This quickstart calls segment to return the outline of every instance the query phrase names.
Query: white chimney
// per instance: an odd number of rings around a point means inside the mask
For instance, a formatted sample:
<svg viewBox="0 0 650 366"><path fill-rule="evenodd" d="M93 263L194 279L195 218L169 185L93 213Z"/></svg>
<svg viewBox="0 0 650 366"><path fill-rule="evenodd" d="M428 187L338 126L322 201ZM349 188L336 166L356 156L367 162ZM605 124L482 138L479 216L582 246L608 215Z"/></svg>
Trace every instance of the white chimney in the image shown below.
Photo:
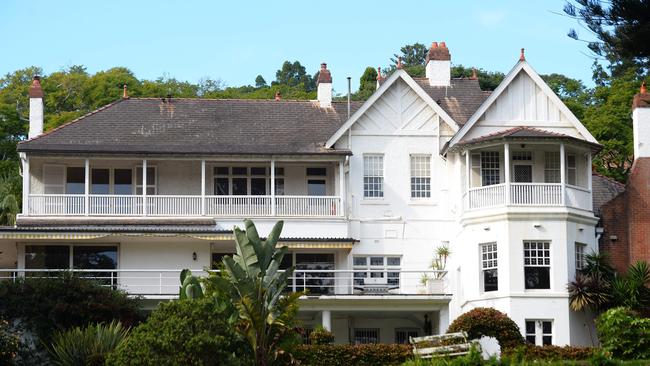
<svg viewBox="0 0 650 366"><path fill-rule="evenodd" d="M450 75L451 71L451 56L445 42L437 43L438 42L433 42L426 57L425 75L431 86L449 86L451 77Z"/></svg>
<svg viewBox="0 0 650 366"><path fill-rule="evenodd" d="M29 121L29 129L28 138L31 139L40 135L43 133L44 117L43 92L41 86L39 76L34 76L33 79L32 84L29 89L30 104Z"/></svg>
<svg viewBox="0 0 650 366"><path fill-rule="evenodd" d="M317 99L319 103L320 107L325 108L331 107L332 99L332 79L330 71L327 68L327 64L322 62L317 81Z"/></svg>
<svg viewBox="0 0 650 366"><path fill-rule="evenodd" d="M640 89L640 93L635 95L633 101L632 111L633 127L634 159L650 157L650 93L647 92L646 84L644 81Z"/></svg>

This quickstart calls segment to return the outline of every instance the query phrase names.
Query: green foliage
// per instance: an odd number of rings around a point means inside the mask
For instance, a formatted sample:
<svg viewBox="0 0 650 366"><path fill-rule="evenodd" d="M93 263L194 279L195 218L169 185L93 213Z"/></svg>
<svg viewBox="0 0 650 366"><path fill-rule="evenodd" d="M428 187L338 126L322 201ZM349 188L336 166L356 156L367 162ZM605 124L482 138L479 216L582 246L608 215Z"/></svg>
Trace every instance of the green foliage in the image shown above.
<svg viewBox="0 0 650 366"><path fill-rule="evenodd" d="M370 366L393 365L400 364L412 358L413 356L411 345L391 344L367 344L359 345L337 344L330 345L300 345L290 349L294 359L302 365L319 366L341 365L350 366Z"/></svg>
<svg viewBox="0 0 650 366"><path fill-rule="evenodd" d="M27 278L13 282L5 281L0 284L0 315L6 319L11 320L15 319L24 321L43 341L48 342L53 333L58 330L64 330L78 326L84 326L90 323L107 323L117 319L128 327L140 321L141 317L139 299L129 298L124 292L105 287L86 279L82 279L66 273L62 273L55 278Z"/></svg>
<svg viewBox="0 0 650 366"><path fill-rule="evenodd" d="M52 362L56 365L65 366L74 366L79 365L98 366L103 365L109 353L116 349L117 346L127 338L129 332L128 328L124 328L119 322L112 322L109 324L92 324L83 328L77 327L64 331L56 332L49 350Z"/></svg>
<svg viewBox="0 0 650 366"><path fill-rule="evenodd" d="M251 360L248 344L234 330L227 309L211 299L204 299L182 300L160 303L145 322L133 329L130 335L109 357L106 364L115 366L132 365L168 366L179 365L249 365Z"/></svg>
<svg viewBox="0 0 650 366"><path fill-rule="evenodd" d="M7 321L0 319L0 365L5 365L12 364L16 357L18 353L20 345L20 341L18 337L10 331L8 325Z"/></svg>
<svg viewBox="0 0 650 366"><path fill-rule="evenodd" d="M310 344L315 345L321 345L330 344L334 343L335 339L334 334L330 331L321 326L317 326L309 335L309 340Z"/></svg>
<svg viewBox="0 0 650 366"><path fill-rule="evenodd" d="M497 339L503 352L524 344L524 340L517 324L513 321L505 314L493 308L483 308L479 307L471 310L461 315L452 322L446 333L452 333L465 331L470 339L477 339L483 336L493 337Z"/></svg>
<svg viewBox="0 0 650 366"><path fill-rule="evenodd" d="M594 349L587 347L557 346L553 345L539 346L529 344L525 344L515 348L507 350L501 354L521 361L542 361L565 360L587 360L591 358L594 353Z"/></svg>
<svg viewBox="0 0 650 366"><path fill-rule="evenodd" d="M19 176L7 174L0 176L0 225L11 226L15 225L16 217L20 209L21 195L21 181Z"/></svg>
<svg viewBox="0 0 650 366"><path fill-rule="evenodd" d="M629 309L621 307L617 307L609 310L600 315L596 323L600 341L602 346L605 351L611 353L615 358L626 359L650 359L650 318L642 318Z"/></svg>
<svg viewBox="0 0 650 366"><path fill-rule="evenodd" d="M622 277L618 277L613 280L611 285L612 291L612 297L615 305L627 307L633 310L640 311L650 312L650 289L648 286L650 283L650 268L647 262L639 261L627 268L627 273Z"/></svg>
<svg viewBox="0 0 650 366"><path fill-rule="evenodd" d="M179 300L190 299L195 299L204 297L203 289L198 278L192 275L191 270L187 269L183 269L180 274L180 281L181 285L179 291Z"/></svg>
<svg viewBox="0 0 650 366"><path fill-rule="evenodd" d="M233 298L240 320L237 328L248 341L255 354L256 365L266 365L279 359L282 353L281 348L285 341L295 340L294 321L298 311L298 300L300 293L288 294L284 293L288 280L293 273L293 267L281 272L280 265L284 256L288 251L287 247L275 248L281 233L283 222L278 221L264 241L260 238L253 221L246 219L244 231L235 226L234 231L237 254L232 257L227 256L223 258L226 277L210 277L211 285L221 292L234 294Z"/></svg>
<svg viewBox="0 0 650 366"><path fill-rule="evenodd" d="M376 69L372 67L366 67L363 74L360 78L360 83L359 90L351 96L351 99L356 100L366 100L373 94L376 89L377 82L377 78L378 74Z"/></svg>
<svg viewBox="0 0 650 366"><path fill-rule="evenodd" d="M476 68L476 72L479 83L481 89L490 91L495 89L501 82L504 78L505 74L501 72L489 71L480 68ZM470 67L466 67L462 65L456 65L451 67L451 78L467 78L471 77L473 73L473 69Z"/></svg>
<svg viewBox="0 0 650 366"><path fill-rule="evenodd" d="M258 88L266 87L267 85L266 81L265 80L262 76L263 75L258 75L255 79L255 87Z"/></svg>
<svg viewBox="0 0 650 366"><path fill-rule="evenodd" d="M315 91L317 75L312 78L311 75L307 74L304 65L303 67L299 61L290 62L286 60L282 65L280 70L276 71L276 80L272 82L272 85L286 85L290 87L297 87L307 92Z"/></svg>

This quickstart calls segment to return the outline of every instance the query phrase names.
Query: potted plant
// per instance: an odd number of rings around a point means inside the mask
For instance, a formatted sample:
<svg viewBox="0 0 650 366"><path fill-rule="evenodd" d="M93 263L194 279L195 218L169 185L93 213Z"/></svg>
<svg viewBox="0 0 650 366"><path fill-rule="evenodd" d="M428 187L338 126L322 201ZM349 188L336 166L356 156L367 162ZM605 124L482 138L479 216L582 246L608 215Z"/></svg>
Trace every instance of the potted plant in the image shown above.
<svg viewBox="0 0 650 366"><path fill-rule="evenodd" d="M451 252L449 248L446 244L436 248L435 256L431 264L430 268L435 271L431 276L426 273L423 273L420 279L420 283L423 287L426 294L440 294L444 293L444 277L446 273L442 272L446 269L447 260Z"/></svg>

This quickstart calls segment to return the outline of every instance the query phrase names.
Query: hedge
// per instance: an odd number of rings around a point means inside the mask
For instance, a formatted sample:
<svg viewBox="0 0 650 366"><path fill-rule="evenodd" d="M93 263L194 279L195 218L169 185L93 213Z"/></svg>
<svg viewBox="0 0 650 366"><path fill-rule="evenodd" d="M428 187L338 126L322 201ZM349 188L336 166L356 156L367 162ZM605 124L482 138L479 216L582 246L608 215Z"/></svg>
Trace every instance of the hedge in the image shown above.
<svg viewBox="0 0 650 366"><path fill-rule="evenodd" d="M590 359L595 354L595 349L590 347L556 346L553 345L539 346L529 344L525 344L516 348L507 350L501 354L505 356L520 360L535 361L575 360L577 361Z"/></svg>
<svg viewBox="0 0 650 366"><path fill-rule="evenodd" d="M370 366L393 365L399 365L414 357L413 356L411 345L393 344L367 344L359 345L332 344L328 345L299 345L290 351L295 359L302 365L317 366L328 366L332 365L347 366Z"/></svg>
<svg viewBox="0 0 650 366"><path fill-rule="evenodd" d="M451 333L465 331L470 339L477 339L486 336L496 338L498 341L502 352L515 348L524 344L524 340L516 323L505 314L493 308L478 307L461 315L451 323L446 333Z"/></svg>
<svg viewBox="0 0 650 366"><path fill-rule="evenodd" d="M600 342L604 350L611 353L615 358L626 359L650 359L650 318L644 318L628 308L620 307L608 310L599 316L596 323Z"/></svg>

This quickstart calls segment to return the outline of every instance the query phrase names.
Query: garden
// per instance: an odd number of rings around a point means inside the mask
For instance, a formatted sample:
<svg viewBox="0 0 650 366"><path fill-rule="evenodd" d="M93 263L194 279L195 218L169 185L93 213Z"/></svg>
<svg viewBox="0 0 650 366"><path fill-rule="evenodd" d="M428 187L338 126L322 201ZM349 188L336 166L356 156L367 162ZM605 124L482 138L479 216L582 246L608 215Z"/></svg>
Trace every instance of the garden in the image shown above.
<svg viewBox="0 0 650 366"><path fill-rule="evenodd" d="M334 344L334 335L322 327L305 336L296 318L300 293L286 293L285 288L293 270L280 271L280 265L288 248L276 246L283 226L279 221L265 240L260 238L253 222L246 220L244 230L234 229L238 254L224 257L221 271L201 278L186 270L182 272L178 300L161 303L147 316L143 313L141 299L129 297L124 292L66 274L50 278L26 278L0 284L0 365L292 365L534 365L650 365L650 320L647 316L650 302L650 270L644 262L630 267L625 276L617 276L601 255L590 256L584 269L568 287L573 311L597 313L596 328L600 347L535 346L526 343L517 324L506 315L492 308L478 308L461 315L449 326L448 333L465 332L469 339L492 337L500 343L501 358L484 359L477 348L471 348L466 355L451 358L441 357L427 360L414 357L413 346L397 344Z"/></svg>

